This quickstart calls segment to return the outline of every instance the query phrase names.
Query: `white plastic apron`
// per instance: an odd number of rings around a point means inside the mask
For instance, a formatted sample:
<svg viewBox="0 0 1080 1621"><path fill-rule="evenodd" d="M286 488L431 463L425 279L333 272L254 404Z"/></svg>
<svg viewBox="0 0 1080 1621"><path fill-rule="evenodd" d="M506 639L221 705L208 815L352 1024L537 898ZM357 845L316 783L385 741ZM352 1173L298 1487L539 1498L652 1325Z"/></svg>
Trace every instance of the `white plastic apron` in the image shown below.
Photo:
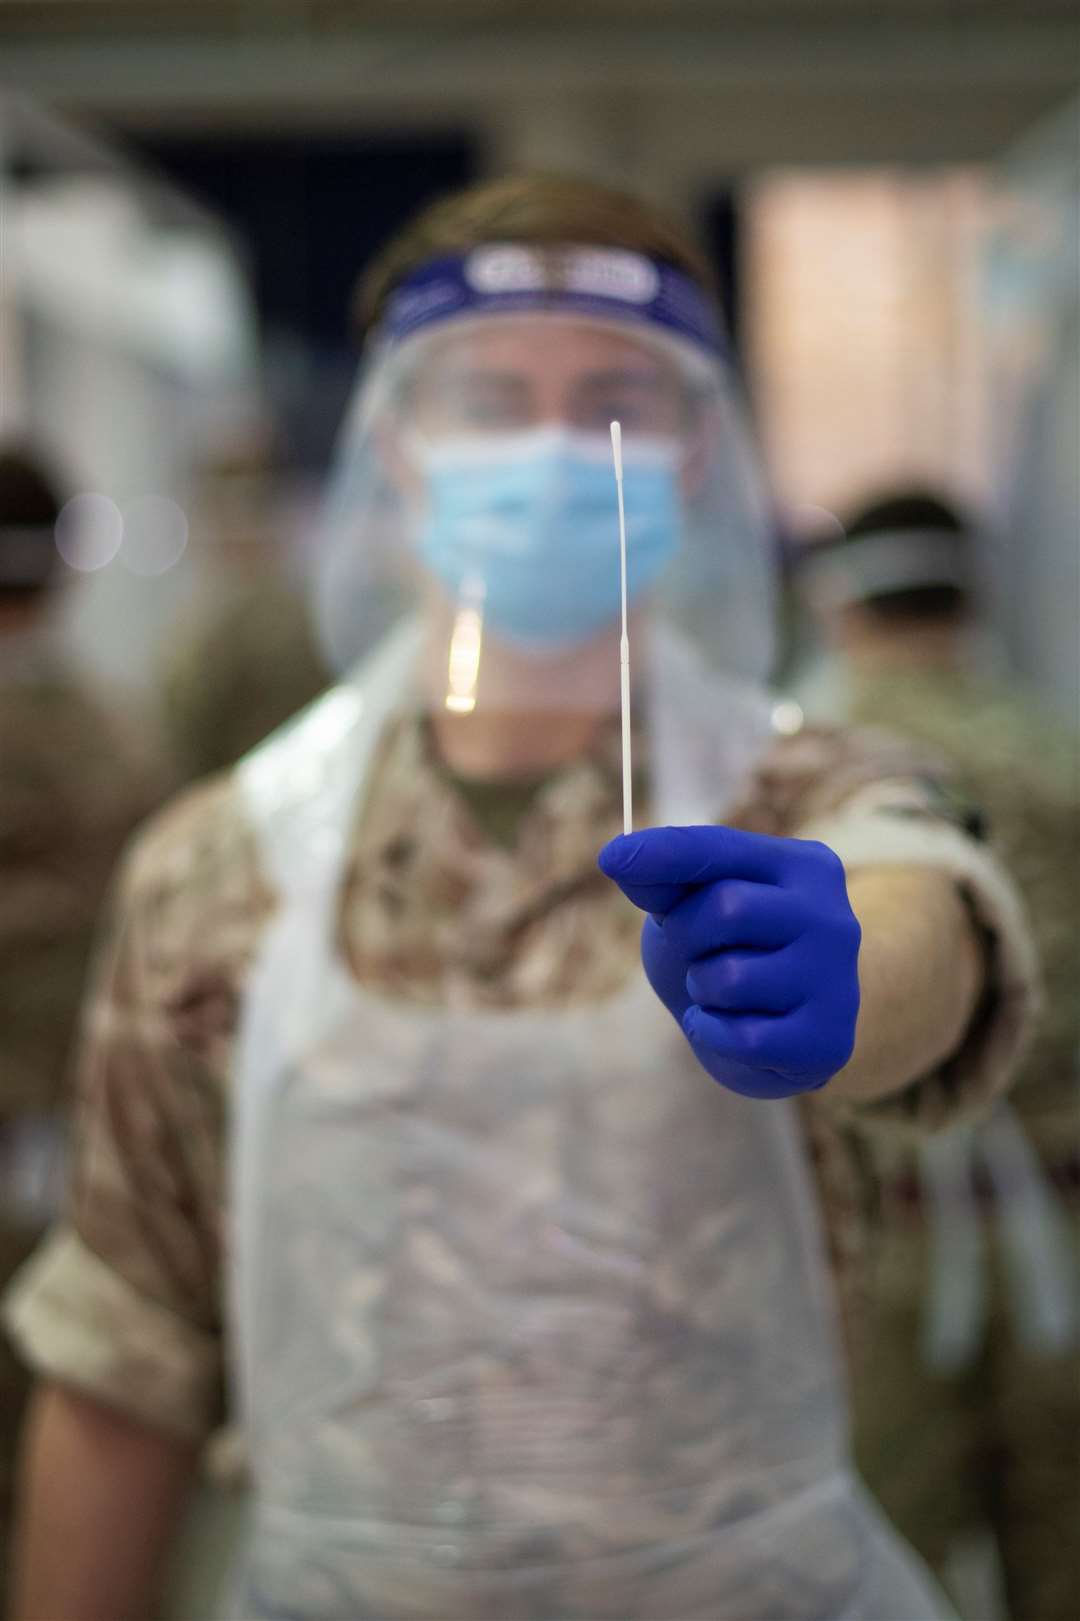
<svg viewBox="0 0 1080 1621"><path fill-rule="evenodd" d="M335 955L334 936L347 842L375 740L402 693L408 646L400 643L353 685L337 690L245 767L247 794L283 905L267 939L242 1024L235 1166L234 1324L257 1496L252 1544L236 1613L247 1621L779 1621L922 1621L946 1611L848 1473L843 1402L818 1218L791 1108L739 1098L708 1080L642 977L602 1005L523 1012L438 1011L387 1000L355 984ZM652 747L661 819L702 819L715 804L717 713L672 665L657 703Z"/></svg>

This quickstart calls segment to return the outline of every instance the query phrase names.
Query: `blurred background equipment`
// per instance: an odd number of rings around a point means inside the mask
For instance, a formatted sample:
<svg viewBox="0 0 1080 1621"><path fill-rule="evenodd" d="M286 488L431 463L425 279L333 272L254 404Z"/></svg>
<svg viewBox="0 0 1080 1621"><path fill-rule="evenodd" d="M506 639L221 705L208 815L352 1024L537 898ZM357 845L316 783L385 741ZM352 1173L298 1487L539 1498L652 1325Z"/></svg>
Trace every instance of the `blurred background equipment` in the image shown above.
<svg viewBox="0 0 1080 1621"><path fill-rule="evenodd" d="M71 657L128 691L146 682L157 636L196 577L186 514L190 477L211 417L244 404L255 390L253 331L239 259L227 233L208 214L167 184L148 176L112 145L90 138L18 97L0 93L0 206L3 216L4 272L0 296L3 375L0 422L4 432L27 435L62 462L75 506L67 517L78 534L63 553L72 576L64 605L65 635Z"/></svg>

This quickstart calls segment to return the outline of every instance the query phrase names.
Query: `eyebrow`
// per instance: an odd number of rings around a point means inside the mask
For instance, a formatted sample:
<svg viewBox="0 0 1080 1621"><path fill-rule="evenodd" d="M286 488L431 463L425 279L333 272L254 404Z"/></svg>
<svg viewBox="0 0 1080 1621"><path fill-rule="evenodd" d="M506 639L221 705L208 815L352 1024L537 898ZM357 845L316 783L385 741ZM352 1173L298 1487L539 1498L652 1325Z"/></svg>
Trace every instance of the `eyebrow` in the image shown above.
<svg viewBox="0 0 1080 1621"><path fill-rule="evenodd" d="M480 367L463 366L448 372L443 379L442 386L444 390L451 387L491 387L515 390L520 390L529 387L529 380L524 373L513 371L502 371Z"/></svg>
<svg viewBox="0 0 1080 1621"><path fill-rule="evenodd" d="M576 386L582 388L592 388L618 386L626 387L651 388L666 381L663 371L657 367L642 366L636 367L613 367L586 373L576 380Z"/></svg>
<svg viewBox="0 0 1080 1621"><path fill-rule="evenodd" d="M612 366L605 371L588 371L574 382L574 394L588 396L610 391L623 392L623 394L661 394L674 386L673 380L662 371L649 368L634 370L628 366Z"/></svg>

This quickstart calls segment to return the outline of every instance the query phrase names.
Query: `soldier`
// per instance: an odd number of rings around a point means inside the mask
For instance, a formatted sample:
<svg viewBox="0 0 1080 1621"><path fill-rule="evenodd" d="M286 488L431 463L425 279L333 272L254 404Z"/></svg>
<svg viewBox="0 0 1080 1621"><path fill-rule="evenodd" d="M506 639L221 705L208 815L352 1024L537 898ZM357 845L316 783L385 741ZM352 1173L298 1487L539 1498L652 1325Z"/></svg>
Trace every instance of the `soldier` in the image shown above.
<svg viewBox="0 0 1080 1621"><path fill-rule="evenodd" d="M829 1188L833 1269L844 1289L857 1251L859 1196L851 1123L865 1112L910 1133L977 1110L1007 1082L1033 991L1031 948L1008 880L952 813L919 751L842 732L777 737L762 680L770 658L770 532L707 269L674 227L627 195L549 176L499 181L441 201L391 244L364 282L365 361L343 437L320 553L328 646L368 640L371 603L413 602L348 678L235 769L188 794L137 844L122 877L82 1057L83 1115L70 1210L8 1296L10 1331L44 1380L28 1439L18 1620L144 1617L198 1444L225 1415L240 1415L254 1482L253 1529L229 1612L242 1617L765 1621L943 1617L947 1605L851 1476L817 1185ZM608 425L623 424L639 822L672 823L621 836L618 553Z"/></svg>
<svg viewBox="0 0 1080 1621"><path fill-rule="evenodd" d="M64 666L50 628L62 567L53 537L60 504L52 475L35 452L19 443L0 446L0 1030L0 1271L5 1282L39 1239L54 1195L64 1114L63 1077L84 979L94 921L119 850L137 822L164 796L164 784L132 742L90 696L84 679ZM0 1363L0 1539L6 1552L15 1437L28 1381L5 1346Z"/></svg>
<svg viewBox="0 0 1080 1621"><path fill-rule="evenodd" d="M1080 1264L1080 1162L1077 1133L1080 1038L1080 888L1078 740L1018 688L1005 689L976 674L972 643L977 531L952 505L929 492L915 490L882 497L859 511L842 539L812 552L803 579L831 650L803 697L820 719L886 726L938 749L952 761L956 791L984 812L991 836L1024 894L1044 968L1046 1006L1011 1100L978 1134L953 1134L927 1153L879 1141L874 1149L882 1196L870 1330L855 1361L856 1451L864 1474L901 1529L943 1577L962 1569L961 1550L986 1531L994 1538L1010 1614L1018 1621L1067 1621L1080 1594L1080 1469L1080 1367L1076 1281Z"/></svg>

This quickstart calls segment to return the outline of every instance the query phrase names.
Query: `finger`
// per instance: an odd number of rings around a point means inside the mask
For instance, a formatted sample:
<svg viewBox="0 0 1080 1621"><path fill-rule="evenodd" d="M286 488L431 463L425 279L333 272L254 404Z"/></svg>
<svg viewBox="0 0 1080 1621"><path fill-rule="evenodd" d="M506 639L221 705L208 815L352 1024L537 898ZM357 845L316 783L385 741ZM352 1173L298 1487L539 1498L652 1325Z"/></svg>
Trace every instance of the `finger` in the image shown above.
<svg viewBox="0 0 1080 1621"><path fill-rule="evenodd" d="M805 1008L781 1015L712 1012L694 1004L683 1017L683 1029L696 1050L764 1069L774 1069L810 1085L818 1084L844 1066L851 1053L854 1030L853 1021L841 1020L824 1028L819 1018L808 1017Z"/></svg>
<svg viewBox="0 0 1080 1621"><path fill-rule="evenodd" d="M646 975L654 992L680 1023L691 1002L686 987L686 960L670 947L659 924L650 916L645 919L641 939L641 956Z"/></svg>
<svg viewBox="0 0 1080 1621"><path fill-rule="evenodd" d="M813 1084L808 1085L801 1077L788 1076L777 1070L761 1069L726 1059L718 1062L703 1050L699 1050L691 1043L699 1062L726 1089L754 1099L773 1100L788 1098L814 1088Z"/></svg>
<svg viewBox="0 0 1080 1621"><path fill-rule="evenodd" d="M772 886L734 879L712 884L691 892L665 915L662 926L664 935L671 947L689 961L729 948L779 949L797 939L806 923L804 904L795 892Z"/></svg>
<svg viewBox="0 0 1080 1621"><path fill-rule="evenodd" d="M598 859L601 867L635 904L655 915L663 915L690 890L723 878L739 878L766 884L779 884L785 864L787 840L720 826L652 828L617 837L604 846Z"/></svg>
<svg viewBox="0 0 1080 1621"><path fill-rule="evenodd" d="M805 966L797 949L790 947L780 951L754 953L726 951L698 960L692 964L686 977L686 990L691 1001L707 1011L778 1014L789 1013L805 1001L807 993Z"/></svg>

